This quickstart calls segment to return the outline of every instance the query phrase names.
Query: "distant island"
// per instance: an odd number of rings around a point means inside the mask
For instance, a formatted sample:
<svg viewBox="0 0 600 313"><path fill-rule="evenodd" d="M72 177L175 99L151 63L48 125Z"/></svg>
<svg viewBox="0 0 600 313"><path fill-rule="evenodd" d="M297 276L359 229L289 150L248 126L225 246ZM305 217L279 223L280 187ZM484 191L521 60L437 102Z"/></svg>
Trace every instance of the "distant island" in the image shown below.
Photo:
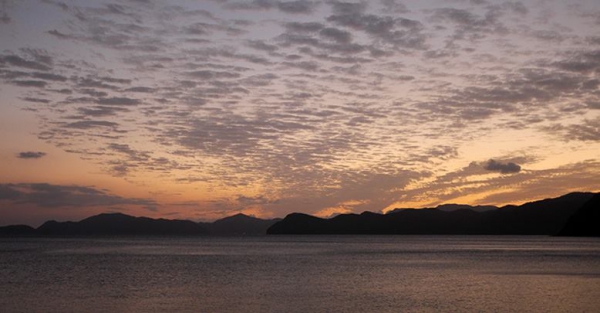
<svg viewBox="0 0 600 313"><path fill-rule="evenodd" d="M397 234L440 235L444 234L461 235L553 235L576 236L598 236L600 227L599 210L600 193L587 193L577 192L555 198L526 203L518 206L510 205L498 208L486 206L471 207L467 205L443 205L435 208L415 209L397 209L385 214L366 212L359 214L345 214L326 219L298 213L291 214L268 229L267 234Z"/></svg>
<svg viewBox="0 0 600 313"><path fill-rule="evenodd" d="M77 222L65 222L49 221L36 228L24 225L15 225L0 227L0 237L51 237L108 236L223 236L302 234L399 234L440 235L444 234L461 235L548 235L571 236L600 236L600 193L578 192L554 198L526 203L518 206L510 205L501 207L446 204L434 208L414 209L396 209L384 214L369 212L358 214L343 214L327 219L320 218L300 213L291 213L283 219L261 219L242 214L238 214L209 223L180 220L155 219L144 217L135 217L119 213L105 213L90 217Z"/></svg>
<svg viewBox="0 0 600 313"><path fill-rule="evenodd" d="M5 237L41 236L46 237L113 236L207 236L211 235L222 236L248 236L265 235L268 228L281 219L260 219L242 214L238 214L221 219L211 223L182 220L155 219L144 217L136 217L118 213L104 213L75 222L65 222L49 221L36 228L25 225L15 225L0 227L0 236Z"/></svg>

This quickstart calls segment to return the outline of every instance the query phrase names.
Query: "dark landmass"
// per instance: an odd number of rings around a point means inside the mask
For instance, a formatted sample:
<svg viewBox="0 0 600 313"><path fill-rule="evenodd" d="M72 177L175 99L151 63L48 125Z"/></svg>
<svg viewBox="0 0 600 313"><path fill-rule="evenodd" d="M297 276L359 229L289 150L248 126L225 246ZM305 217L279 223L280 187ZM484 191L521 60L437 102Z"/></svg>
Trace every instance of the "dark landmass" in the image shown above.
<svg viewBox="0 0 600 313"><path fill-rule="evenodd" d="M0 227L0 237L25 237L36 236L36 229L32 227L25 225L8 225L10 226Z"/></svg>
<svg viewBox="0 0 600 313"><path fill-rule="evenodd" d="M600 236L600 193L571 193L560 197L532 202L517 206L511 205L498 208L491 206L473 206L453 204L424 209L397 209L385 214L366 212L359 214L344 214L328 219L324 219L300 213L293 213L282 219L266 220L239 214L221 219L211 223L197 223L187 220L154 219L145 217L135 217L118 213L109 213L93 216L77 222L66 222L48 221L36 229L25 225L16 225L0 227L0 237L23 237L40 236L44 237L111 236L205 236L209 235L226 236L276 234L428 234L493 235L551 235L574 236Z"/></svg>
<svg viewBox="0 0 600 313"><path fill-rule="evenodd" d="M67 221L67 222L48 221L36 229L25 225L16 225L0 227L0 237L30 237L34 236L49 237L109 236L198 236L217 235L221 236L230 235L265 235L268 228L280 219L266 220L239 214L209 223L197 223L187 220L154 219L145 217L135 217L119 213L104 213L76 222Z"/></svg>
<svg viewBox="0 0 600 313"><path fill-rule="evenodd" d="M569 218L581 207L593 198L595 193L571 193L560 197L532 202L518 206L510 205L496 209L474 210L459 206L452 210L434 208L430 209L399 209L387 214L380 214L369 212L365 212L361 214L344 214L328 219L323 219L299 213L291 214L268 229L267 234L433 234L488 235L554 235L559 233ZM596 214L599 206L591 204Z"/></svg>
<svg viewBox="0 0 600 313"><path fill-rule="evenodd" d="M559 236L589 236L600 237L600 194L596 194L572 216L568 220L564 228L560 231Z"/></svg>
<svg viewBox="0 0 600 313"><path fill-rule="evenodd" d="M440 211L445 211L450 212L465 209L478 212L482 212L495 210L499 208L495 206L479 206L481 205L474 206L462 204L443 204L433 208L424 208L427 209L436 209ZM385 213L387 214L391 214L400 212L406 210L413 210L413 208L397 208Z"/></svg>
<svg viewBox="0 0 600 313"><path fill-rule="evenodd" d="M48 221L36 229L37 233L42 236L102 236L137 235L141 236L152 235L183 235L187 236L196 235L208 235L208 230L200 224L191 221L180 220L153 219L145 217L135 217L118 213L112 213L110 214L101 214L87 218L78 222L64 222Z"/></svg>
<svg viewBox="0 0 600 313"><path fill-rule="evenodd" d="M219 235L223 236L232 235L265 235L268 228L282 219L276 219L266 220L253 217L242 214L238 214L218 220L212 223L207 223L207 226L211 235Z"/></svg>

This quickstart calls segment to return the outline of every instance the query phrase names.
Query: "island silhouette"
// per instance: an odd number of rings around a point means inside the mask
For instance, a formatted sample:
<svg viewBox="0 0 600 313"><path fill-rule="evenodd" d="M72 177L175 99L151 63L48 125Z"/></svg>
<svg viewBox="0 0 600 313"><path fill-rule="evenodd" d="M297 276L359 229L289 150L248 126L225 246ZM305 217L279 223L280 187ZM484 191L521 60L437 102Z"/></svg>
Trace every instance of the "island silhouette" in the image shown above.
<svg viewBox="0 0 600 313"><path fill-rule="evenodd" d="M437 235L447 234L456 235L548 235L571 236L600 236L600 193L582 192L574 192L559 197L530 202L520 205L509 205L501 207L446 204L434 208L414 209L409 208L392 210L386 214L367 212L360 214L343 214L327 219L300 213L289 214L283 219L262 219L241 214L230 216L210 223L185 220L154 219L146 217L135 217L120 213L104 213L75 222L69 221L65 222L49 221L36 228L25 225L13 225L0 227L0 236L7 237L40 236L45 237L116 236L221 236L315 234L404 234Z"/></svg>

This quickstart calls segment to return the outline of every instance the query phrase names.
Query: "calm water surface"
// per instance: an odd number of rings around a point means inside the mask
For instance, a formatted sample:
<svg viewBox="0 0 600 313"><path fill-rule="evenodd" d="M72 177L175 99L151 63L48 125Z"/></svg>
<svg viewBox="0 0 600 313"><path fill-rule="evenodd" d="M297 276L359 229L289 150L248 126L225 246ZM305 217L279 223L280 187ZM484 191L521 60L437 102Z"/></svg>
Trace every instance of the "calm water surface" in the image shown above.
<svg viewBox="0 0 600 313"><path fill-rule="evenodd" d="M539 237L415 236L270 236L246 238L120 238L98 239L0 239L0 311L5 312L600 312L600 239Z"/></svg>

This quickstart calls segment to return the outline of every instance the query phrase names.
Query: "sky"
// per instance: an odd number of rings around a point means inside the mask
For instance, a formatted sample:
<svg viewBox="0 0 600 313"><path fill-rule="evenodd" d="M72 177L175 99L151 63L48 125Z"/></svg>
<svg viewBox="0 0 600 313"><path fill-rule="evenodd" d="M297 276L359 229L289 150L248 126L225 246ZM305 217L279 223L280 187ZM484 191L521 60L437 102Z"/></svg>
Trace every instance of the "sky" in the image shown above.
<svg viewBox="0 0 600 313"><path fill-rule="evenodd" d="M21 224L38 225L47 220L77 220L103 212L119 212L139 216L208 221L239 213L268 218L299 212L325 217L343 213L384 212L395 208L430 207L445 203L484 205L518 204L577 191L600 191L600 5L599 1L466 1L316 1L300 0L112 1L0 0L0 225Z"/></svg>

